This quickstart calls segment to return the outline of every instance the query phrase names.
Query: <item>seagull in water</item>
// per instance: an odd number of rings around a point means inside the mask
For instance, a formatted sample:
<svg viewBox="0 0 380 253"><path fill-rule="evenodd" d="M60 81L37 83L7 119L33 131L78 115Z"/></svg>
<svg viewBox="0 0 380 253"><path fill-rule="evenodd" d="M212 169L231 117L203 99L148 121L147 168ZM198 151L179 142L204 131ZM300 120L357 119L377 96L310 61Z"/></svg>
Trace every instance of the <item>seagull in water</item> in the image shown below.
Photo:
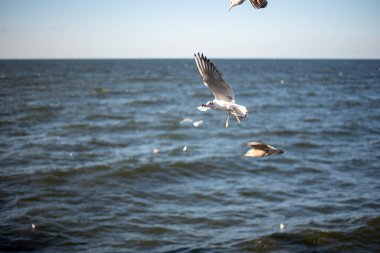
<svg viewBox="0 0 380 253"><path fill-rule="evenodd" d="M194 54L195 58L195 61L201 76L202 76L204 84L211 90L215 98L212 100L196 108L201 111L206 111L210 109L222 111L227 111L227 118L225 127L227 128L229 124L230 113L235 116L240 125L240 119L247 118L248 112L245 106L240 105L235 102L235 95L233 91L229 85L222 79L222 76L213 63L202 54L198 53Z"/></svg>
<svg viewBox="0 0 380 253"><path fill-rule="evenodd" d="M264 8L267 6L267 1L265 0L250 0L251 3L253 7L257 9ZM229 11L235 6L242 4L245 0L231 0L230 3Z"/></svg>
<svg viewBox="0 0 380 253"><path fill-rule="evenodd" d="M283 154L284 152L283 150L274 148L273 146L268 145L258 142L250 142L246 145L252 148L248 151L246 153L244 156L255 157L260 157L267 156L275 154Z"/></svg>

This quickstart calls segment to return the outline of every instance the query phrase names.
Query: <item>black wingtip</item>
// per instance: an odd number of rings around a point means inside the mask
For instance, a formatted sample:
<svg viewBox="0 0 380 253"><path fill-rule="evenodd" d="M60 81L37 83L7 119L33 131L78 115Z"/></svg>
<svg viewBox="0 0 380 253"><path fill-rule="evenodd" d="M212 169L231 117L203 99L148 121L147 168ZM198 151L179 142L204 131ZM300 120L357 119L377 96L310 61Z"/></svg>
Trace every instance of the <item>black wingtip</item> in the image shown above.
<svg viewBox="0 0 380 253"><path fill-rule="evenodd" d="M193 55L197 58L198 58L203 61L209 62L210 60L202 53L198 52Z"/></svg>
<svg viewBox="0 0 380 253"><path fill-rule="evenodd" d="M202 59L203 57L203 52L202 54L198 52L196 53L194 53L194 57Z"/></svg>

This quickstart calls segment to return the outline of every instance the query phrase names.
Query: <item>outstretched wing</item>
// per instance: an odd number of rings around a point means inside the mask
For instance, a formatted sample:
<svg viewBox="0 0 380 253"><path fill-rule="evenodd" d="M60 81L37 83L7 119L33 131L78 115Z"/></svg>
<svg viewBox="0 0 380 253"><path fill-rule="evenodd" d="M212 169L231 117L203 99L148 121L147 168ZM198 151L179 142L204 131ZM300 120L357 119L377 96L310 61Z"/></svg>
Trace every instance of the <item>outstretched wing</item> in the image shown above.
<svg viewBox="0 0 380 253"><path fill-rule="evenodd" d="M222 76L213 63L202 54L198 53L193 55L195 56L195 61L201 76L202 76L204 83L212 92L215 98L218 99L230 102L234 102L235 98L234 92L231 88L222 78Z"/></svg>
<svg viewBox="0 0 380 253"><path fill-rule="evenodd" d="M253 7L257 9L264 8L266 7L268 3L267 2L266 0L250 0L251 3Z"/></svg>
<svg viewBox="0 0 380 253"><path fill-rule="evenodd" d="M248 146L252 148L257 149L264 150L269 148L268 145L258 142L250 142L246 144Z"/></svg>

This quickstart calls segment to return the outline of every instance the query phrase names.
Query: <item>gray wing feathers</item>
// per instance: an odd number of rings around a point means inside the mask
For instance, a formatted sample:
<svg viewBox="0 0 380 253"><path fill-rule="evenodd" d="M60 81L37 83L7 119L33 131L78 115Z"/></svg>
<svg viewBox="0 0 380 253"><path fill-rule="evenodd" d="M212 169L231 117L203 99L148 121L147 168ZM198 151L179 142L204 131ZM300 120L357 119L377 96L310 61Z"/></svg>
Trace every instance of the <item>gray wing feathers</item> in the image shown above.
<svg viewBox="0 0 380 253"><path fill-rule="evenodd" d="M215 98L227 101L234 101L235 97L234 93L230 86L224 81L221 74L213 63L202 54L198 53L194 55L196 64L200 74L202 77L205 85L210 88L215 97Z"/></svg>
<svg viewBox="0 0 380 253"><path fill-rule="evenodd" d="M207 59L203 54L201 56L199 53L194 55L196 58L196 63L199 71L202 77L205 82L211 79L217 80L219 81L223 81L221 74L217 69L214 64Z"/></svg>

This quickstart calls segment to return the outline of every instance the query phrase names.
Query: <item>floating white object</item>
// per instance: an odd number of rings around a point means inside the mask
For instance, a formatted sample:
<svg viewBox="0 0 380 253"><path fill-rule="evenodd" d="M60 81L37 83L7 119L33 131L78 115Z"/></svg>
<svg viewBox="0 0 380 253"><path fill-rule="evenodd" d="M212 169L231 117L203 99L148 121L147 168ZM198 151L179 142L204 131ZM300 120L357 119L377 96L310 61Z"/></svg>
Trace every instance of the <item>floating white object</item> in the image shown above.
<svg viewBox="0 0 380 253"><path fill-rule="evenodd" d="M280 232L284 232L286 227L286 224L282 223L280 223Z"/></svg>
<svg viewBox="0 0 380 253"><path fill-rule="evenodd" d="M180 122L181 124L186 123L191 123L194 121L190 118L185 118Z"/></svg>
<svg viewBox="0 0 380 253"><path fill-rule="evenodd" d="M210 109L210 107L207 107L203 105L199 106L196 108L200 111L206 111Z"/></svg>
<svg viewBox="0 0 380 253"><path fill-rule="evenodd" d="M187 150L187 145L185 145L183 149L183 152L186 152Z"/></svg>
<svg viewBox="0 0 380 253"><path fill-rule="evenodd" d="M154 148L153 151L154 154L158 154L160 151L160 149L158 148Z"/></svg>
<svg viewBox="0 0 380 253"><path fill-rule="evenodd" d="M203 124L203 120L198 120L200 121L196 121L192 124L196 127L198 127Z"/></svg>

